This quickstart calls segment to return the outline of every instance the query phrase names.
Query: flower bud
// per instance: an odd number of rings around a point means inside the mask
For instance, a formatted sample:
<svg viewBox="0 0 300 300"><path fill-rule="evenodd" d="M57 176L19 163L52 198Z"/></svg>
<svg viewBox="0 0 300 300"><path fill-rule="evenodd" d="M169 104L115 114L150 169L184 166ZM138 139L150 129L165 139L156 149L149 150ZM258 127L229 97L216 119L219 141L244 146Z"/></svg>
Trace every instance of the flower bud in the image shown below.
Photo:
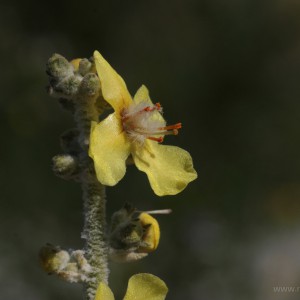
<svg viewBox="0 0 300 300"><path fill-rule="evenodd" d="M77 158L69 154L60 154L55 156L54 156L52 160L53 165L52 167L55 174L56 175L65 179L70 179L75 175L77 174L78 168L78 163Z"/></svg>
<svg viewBox="0 0 300 300"><path fill-rule="evenodd" d="M95 95L98 93L99 93L100 87L100 83L99 79L97 75L93 73L87 73L83 78L80 85L79 90L80 95L94 96Z"/></svg>
<svg viewBox="0 0 300 300"><path fill-rule="evenodd" d="M71 75L74 69L72 65L72 64L69 63L67 59L66 59L62 56L58 54L53 54L51 58L48 61L46 67L46 71L48 75L54 78L62 78Z"/></svg>
<svg viewBox="0 0 300 300"><path fill-rule="evenodd" d="M64 250L60 249L60 247L51 245L52 244L47 244L43 247L42 247L39 253L39 257L42 268L49 274L56 273L65 268L70 259L70 256L68 252Z"/></svg>

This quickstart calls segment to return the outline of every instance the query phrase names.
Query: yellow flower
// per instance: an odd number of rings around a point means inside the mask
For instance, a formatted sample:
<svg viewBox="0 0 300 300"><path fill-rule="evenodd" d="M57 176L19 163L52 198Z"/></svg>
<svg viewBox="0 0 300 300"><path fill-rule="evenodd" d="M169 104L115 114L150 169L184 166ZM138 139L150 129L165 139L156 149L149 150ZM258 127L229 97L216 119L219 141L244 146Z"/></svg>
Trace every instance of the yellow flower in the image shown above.
<svg viewBox="0 0 300 300"><path fill-rule="evenodd" d="M167 287L163 281L157 277L153 275L145 273L140 273L142 274L137 274L133 276L129 279L128 286L125 296L123 300L164 300L168 291ZM94 300L115 300L114 295L110 289L105 283L101 282L98 287L95 298Z"/></svg>
<svg viewBox="0 0 300 300"><path fill-rule="evenodd" d="M193 167L192 159L188 152L178 147L172 146L161 145L164 136L171 134L176 135L181 127L181 123L169 126L167 126L165 121L161 114L162 109L159 103L153 104L149 96L147 88L143 86L138 90L133 99L131 97L122 78L118 74L101 55L99 52L95 51L94 56L97 72L100 80L103 97L113 108L115 112L99 123L92 123L89 154L94 161L97 178L103 185L113 186L119 182L125 174L126 170L126 160L131 153L136 167L147 174L151 186L155 193L160 196L167 195L175 195L184 189L188 183L197 178L197 174Z"/></svg>

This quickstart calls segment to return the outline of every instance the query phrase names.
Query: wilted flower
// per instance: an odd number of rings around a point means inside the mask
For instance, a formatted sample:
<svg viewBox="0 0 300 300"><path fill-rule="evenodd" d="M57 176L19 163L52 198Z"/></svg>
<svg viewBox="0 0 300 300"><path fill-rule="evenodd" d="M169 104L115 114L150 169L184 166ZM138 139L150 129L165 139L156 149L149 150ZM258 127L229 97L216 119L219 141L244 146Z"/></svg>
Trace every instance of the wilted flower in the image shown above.
<svg viewBox="0 0 300 300"><path fill-rule="evenodd" d="M156 210L141 212L128 203L126 203L123 207L112 215L110 232L109 233L109 240L110 248L109 255L111 260L118 262L132 262L144 258L150 253L156 250L159 244L160 236L160 229L158 221L150 214L168 214L172 211L170 209Z"/></svg>

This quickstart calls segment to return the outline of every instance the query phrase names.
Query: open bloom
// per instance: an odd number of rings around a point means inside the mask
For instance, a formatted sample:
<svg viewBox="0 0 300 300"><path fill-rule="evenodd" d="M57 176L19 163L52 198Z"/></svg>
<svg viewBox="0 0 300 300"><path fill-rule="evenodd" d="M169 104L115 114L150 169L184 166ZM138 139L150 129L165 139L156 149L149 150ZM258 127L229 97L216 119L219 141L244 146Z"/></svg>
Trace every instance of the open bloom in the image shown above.
<svg viewBox="0 0 300 300"><path fill-rule="evenodd" d="M167 287L163 281L157 277L153 275L145 273L140 273L142 274L137 274L133 276L129 279L127 291L125 296L123 300L164 300L168 291ZM101 282L98 287L95 298L94 300L115 300L114 296L112 292L108 286L102 282Z"/></svg>
<svg viewBox="0 0 300 300"><path fill-rule="evenodd" d="M189 182L197 178L197 174L193 167L192 159L188 152L178 147L159 144L163 141L164 136L171 134L176 135L181 127L181 122L168 127L162 115L162 108L159 103L153 104L149 96L147 88L143 86L138 90L133 99L131 97L123 80L101 55L99 52L95 51L94 56L97 73L100 79L101 86L103 97L113 108L115 112L99 123L93 123L91 130L89 155L94 161L97 178L104 185L112 186L118 183L124 177L126 170L126 158L131 154L137 168L147 174L151 186L155 193L160 196L177 194L185 188Z"/></svg>

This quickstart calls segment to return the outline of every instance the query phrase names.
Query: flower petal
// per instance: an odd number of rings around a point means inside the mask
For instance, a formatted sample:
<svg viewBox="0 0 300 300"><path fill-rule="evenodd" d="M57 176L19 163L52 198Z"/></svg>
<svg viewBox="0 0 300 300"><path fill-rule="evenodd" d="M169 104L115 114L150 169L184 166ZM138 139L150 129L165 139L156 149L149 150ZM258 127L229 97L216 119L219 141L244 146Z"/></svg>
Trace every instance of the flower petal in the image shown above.
<svg viewBox="0 0 300 300"><path fill-rule="evenodd" d="M150 106L153 106L153 103L149 95L149 92L146 86L144 85L142 85L137 91L135 95L134 96L133 102L136 104L143 102L149 103ZM151 118L152 120L156 120L165 122L165 121L162 115L157 111L155 112L153 112Z"/></svg>
<svg viewBox="0 0 300 300"><path fill-rule="evenodd" d="M172 146L161 145L156 142L147 140L143 146L134 145L132 153L134 161L138 169L146 173L148 177L151 186L155 193L160 196L167 195L175 195L184 189L188 183L196 179L197 178L197 174L193 167L192 158L188 152L178 147Z"/></svg>
<svg viewBox="0 0 300 300"><path fill-rule="evenodd" d="M153 105L153 103L150 98L148 89L147 88L145 85L142 85L137 91L135 95L134 94L133 102L134 100L135 104L138 104L142 102L147 102L152 105Z"/></svg>
<svg viewBox="0 0 300 300"><path fill-rule="evenodd" d="M98 51L94 51L94 56L97 73L99 77L101 84L102 93L105 100L112 106L115 111L120 112L124 107L128 107L132 102L132 99L127 89L126 85L124 81L121 77L110 65L103 57Z"/></svg>
<svg viewBox="0 0 300 300"><path fill-rule="evenodd" d="M96 174L99 181L105 185L112 186L118 183L123 177L126 171L126 166L125 162L130 153L130 145L124 132L121 127L120 121L117 117L115 112L101 122L97 123L93 122L92 125L90 139L89 155L94 161Z"/></svg>
<svg viewBox="0 0 300 300"><path fill-rule="evenodd" d="M160 279L154 275L145 273L140 273L142 274L137 274L133 276L129 279L127 291L124 300L164 300L168 291L166 284Z"/></svg>
<svg viewBox="0 0 300 300"><path fill-rule="evenodd" d="M108 286L105 283L101 282L100 282L99 286L98 286L94 300L115 300L114 296L112 292Z"/></svg>
<svg viewBox="0 0 300 300"><path fill-rule="evenodd" d="M145 212L143 212L139 215L139 219L143 227L147 225L152 225L148 228L147 228L143 236L143 241L148 245L139 247L138 251L140 252L144 252L149 253L157 249L159 243L160 237L160 229L159 224L156 219L149 214Z"/></svg>

